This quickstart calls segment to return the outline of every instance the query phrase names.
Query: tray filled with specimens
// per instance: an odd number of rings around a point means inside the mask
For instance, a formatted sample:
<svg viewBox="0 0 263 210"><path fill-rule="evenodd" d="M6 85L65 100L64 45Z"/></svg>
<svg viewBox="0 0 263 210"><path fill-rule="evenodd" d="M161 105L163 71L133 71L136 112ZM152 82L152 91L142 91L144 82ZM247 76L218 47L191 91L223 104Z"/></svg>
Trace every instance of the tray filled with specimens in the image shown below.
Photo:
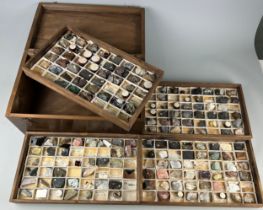
<svg viewBox="0 0 263 210"><path fill-rule="evenodd" d="M33 201L31 200L46 201L64 201L109 202L134 202L138 201L138 195L137 191L138 187L137 156L138 150L137 143L137 139L129 137L122 139L115 137L94 137L52 136L38 136L30 136L26 141L27 152L25 153L24 166L21 172L21 182L16 191L18 200Z"/></svg>
<svg viewBox="0 0 263 210"><path fill-rule="evenodd" d="M24 71L26 75L52 89L53 90L110 121L122 128L129 131L143 109L145 104L160 81L163 75L163 71L148 64L122 51L115 48L110 45L82 32L65 27L58 32L50 41L47 45L28 61L24 67Z"/></svg>
<svg viewBox="0 0 263 210"><path fill-rule="evenodd" d="M187 205L191 203L194 205L219 205L224 204L233 205L258 203L256 185L257 183L256 179L253 175L253 170L254 164L250 164L251 158L249 153L251 148L245 141L239 142L227 141L194 141L184 140L180 141L157 139L148 139L143 141L142 156L143 154L142 171L143 176L142 183L142 202L152 202L179 203ZM262 201L262 195L259 195L258 199Z"/></svg>
<svg viewBox="0 0 263 210"><path fill-rule="evenodd" d="M137 204L180 205L229 206L246 206L257 207L262 206L262 197L259 177L251 144L248 140L224 140L213 141L205 139L194 140L188 139L179 140L174 138L154 137L150 135L137 135L105 134L49 133L31 132L26 134L21 154L10 201L14 202L37 203L74 203Z"/></svg>
<svg viewBox="0 0 263 210"><path fill-rule="evenodd" d="M35 14L25 47L24 51L13 88L6 111L6 117L23 132L27 130L34 131L41 131L96 132L96 127L101 126L100 132L107 133L109 132L122 133L126 131L107 120L102 117L92 112L34 80L26 76L23 71L22 66L44 46L54 34L58 30L66 23L82 30L122 50L143 60L145 57L145 37L144 22L145 16L143 7L125 6L113 6L107 5L60 3L54 2L42 2L38 3ZM132 130L142 126L140 121L139 125L135 123Z"/></svg>
<svg viewBox="0 0 263 210"><path fill-rule="evenodd" d="M156 133L165 134L203 135L222 136L233 136L246 139L251 138L251 132L243 94L241 85L237 84L201 83L166 82L162 82L156 89L152 96L147 103L145 107L144 118L144 132L148 134Z"/></svg>

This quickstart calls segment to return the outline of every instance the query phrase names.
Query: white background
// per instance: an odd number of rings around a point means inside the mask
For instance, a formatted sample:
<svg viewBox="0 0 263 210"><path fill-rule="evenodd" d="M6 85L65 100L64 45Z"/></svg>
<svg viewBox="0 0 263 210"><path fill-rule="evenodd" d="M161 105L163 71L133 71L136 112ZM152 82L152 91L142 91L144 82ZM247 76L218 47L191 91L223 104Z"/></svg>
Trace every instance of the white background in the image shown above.
<svg viewBox="0 0 263 210"><path fill-rule="evenodd" d="M165 80L190 81L219 82L227 82L242 83L254 138L253 144L259 170L262 178L263 172L263 141L262 137L263 131L263 75L254 50L254 38L257 27L263 12L263 0L162 0L139 0L129 1L121 0L67 1L98 4L133 5L146 7L146 61L163 69L165 69ZM23 1L19 0L1 0L0 24L0 98L1 107L0 130L0 210L13 209L72 209L73 205L38 205L14 204L8 202L14 177L23 138L23 134L16 129L4 116L7 105L31 25L38 1L34 0ZM74 209L134 209L171 209L176 207L140 206L124 206L74 205ZM198 207L178 207L182 209L192 209Z"/></svg>

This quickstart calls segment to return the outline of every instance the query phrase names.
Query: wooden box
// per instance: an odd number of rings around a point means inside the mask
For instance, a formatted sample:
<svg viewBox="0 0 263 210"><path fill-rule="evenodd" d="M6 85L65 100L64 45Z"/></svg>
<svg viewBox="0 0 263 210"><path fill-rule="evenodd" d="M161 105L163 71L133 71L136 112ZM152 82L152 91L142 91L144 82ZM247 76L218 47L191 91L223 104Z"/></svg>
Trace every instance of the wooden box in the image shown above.
<svg viewBox="0 0 263 210"><path fill-rule="evenodd" d="M22 67L26 75L76 103L93 112L99 115L105 119L128 131L129 131L137 119L151 95L163 77L163 71L132 56L92 36L75 29L69 27L65 27L52 37L46 45Z"/></svg>
<svg viewBox="0 0 263 210"><path fill-rule="evenodd" d="M36 54L41 47L61 28L66 25L73 25L83 31L111 44L116 47L140 58L144 60L145 54L144 9L139 7L119 6L88 5L82 4L47 3L39 3L29 35L19 69L6 112L6 116L12 122L23 132L27 130L44 131L62 131L66 129L68 131L94 131L100 125L100 132L124 132L124 130L110 122L105 121L104 119L42 85L26 76L22 70L22 66L28 61L30 57ZM138 120L135 124L131 132L137 132L142 127L142 121ZM119 32L124 31L124 33Z"/></svg>
<svg viewBox="0 0 263 210"><path fill-rule="evenodd" d="M134 135L128 134L123 138L123 134L60 133L50 132L27 132L25 137L10 199L11 202L32 203L61 203L114 204L168 205L215 206L227 207L263 207L261 184L252 147L250 140L212 139L206 137L192 138L178 137L180 138L148 135Z"/></svg>
<svg viewBox="0 0 263 210"><path fill-rule="evenodd" d="M219 83L201 83L179 82L161 82L145 107L144 118L144 133L149 134L166 134L178 136L196 136L194 137L204 136L224 138L247 139L251 139L252 135L251 131L242 88L241 84Z"/></svg>

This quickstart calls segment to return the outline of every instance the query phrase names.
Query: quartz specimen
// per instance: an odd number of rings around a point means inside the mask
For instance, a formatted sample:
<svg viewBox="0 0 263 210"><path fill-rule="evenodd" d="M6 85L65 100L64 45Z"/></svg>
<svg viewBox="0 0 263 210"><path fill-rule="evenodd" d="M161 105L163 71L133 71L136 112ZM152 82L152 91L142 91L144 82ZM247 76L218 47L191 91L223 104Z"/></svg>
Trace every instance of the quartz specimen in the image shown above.
<svg viewBox="0 0 263 210"><path fill-rule="evenodd" d="M184 160L184 168L190 169L194 168L194 166L193 162L188 160Z"/></svg>
<svg viewBox="0 0 263 210"><path fill-rule="evenodd" d="M160 152L158 153L161 159L162 158L163 160L163 158L167 158L168 156L168 155L167 151L163 150L160 150L162 151L158 151Z"/></svg>
<svg viewBox="0 0 263 210"><path fill-rule="evenodd" d="M182 165L180 161L175 160L171 160L170 163L171 168L175 169L179 169L182 168Z"/></svg>
<svg viewBox="0 0 263 210"><path fill-rule="evenodd" d="M181 181L179 180L177 181L173 181L171 182L171 186L172 190L178 191L182 191L183 190L183 186Z"/></svg>
<svg viewBox="0 0 263 210"><path fill-rule="evenodd" d="M190 192L186 193L186 200L191 201L197 200L198 198L198 194L195 192Z"/></svg>
<svg viewBox="0 0 263 210"><path fill-rule="evenodd" d="M184 178L187 179L191 179L192 180L196 178L196 176L195 171L189 171L191 170L187 171L184 171Z"/></svg>
<svg viewBox="0 0 263 210"><path fill-rule="evenodd" d="M186 182L185 185L185 189L188 190L192 190L190 191L195 190L197 189L196 182Z"/></svg>
<svg viewBox="0 0 263 210"><path fill-rule="evenodd" d="M229 182L228 184L228 188L229 192L236 192L240 191L240 187L239 187L238 183L233 182Z"/></svg>
<svg viewBox="0 0 263 210"><path fill-rule="evenodd" d="M50 191L50 199L53 200L61 200L63 195L63 191L59 189L54 189Z"/></svg>
<svg viewBox="0 0 263 210"><path fill-rule="evenodd" d="M98 189L103 190L104 189L108 189L108 184L109 186L108 181L108 180L101 179L97 179L95 182L95 189Z"/></svg>
<svg viewBox="0 0 263 210"><path fill-rule="evenodd" d="M230 171L237 171L236 165L232 162L228 162L225 164L225 168Z"/></svg>
<svg viewBox="0 0 263 210"><path fill-rule="evenodd" d="M36 189L36 193L35 198L38 199L43 199L47 198L48 190L46 189L38 189L37 191Z"/></svg>
<svg viewBox="0 0 263 210"><path fill-rule="evenodd" d="M79 185L79 179L75 178L69 178L71 179L67 179L67 183L68 187L73 188L77 188Z"/></svg>

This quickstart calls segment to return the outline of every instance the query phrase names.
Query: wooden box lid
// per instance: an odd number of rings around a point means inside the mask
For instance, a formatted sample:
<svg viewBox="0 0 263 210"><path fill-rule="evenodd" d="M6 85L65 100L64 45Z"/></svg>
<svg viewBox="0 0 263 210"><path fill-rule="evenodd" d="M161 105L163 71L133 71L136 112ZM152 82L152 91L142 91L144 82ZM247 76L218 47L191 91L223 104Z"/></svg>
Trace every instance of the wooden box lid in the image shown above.
<svg viewBox="0 0 263 210"><path fill-rule="evenodd" d="M54 34L58 29L70 24L82 31L98 38L114 46L131 54L135 54L144 59L145 44L144 46L144 8L137 7L123 6L88 5L84 4L47 3L40 3L38 9L42 8L41 18L38 23L36 31L32 35L32 39L28 47L29 49L40 49Z"/></svg>

